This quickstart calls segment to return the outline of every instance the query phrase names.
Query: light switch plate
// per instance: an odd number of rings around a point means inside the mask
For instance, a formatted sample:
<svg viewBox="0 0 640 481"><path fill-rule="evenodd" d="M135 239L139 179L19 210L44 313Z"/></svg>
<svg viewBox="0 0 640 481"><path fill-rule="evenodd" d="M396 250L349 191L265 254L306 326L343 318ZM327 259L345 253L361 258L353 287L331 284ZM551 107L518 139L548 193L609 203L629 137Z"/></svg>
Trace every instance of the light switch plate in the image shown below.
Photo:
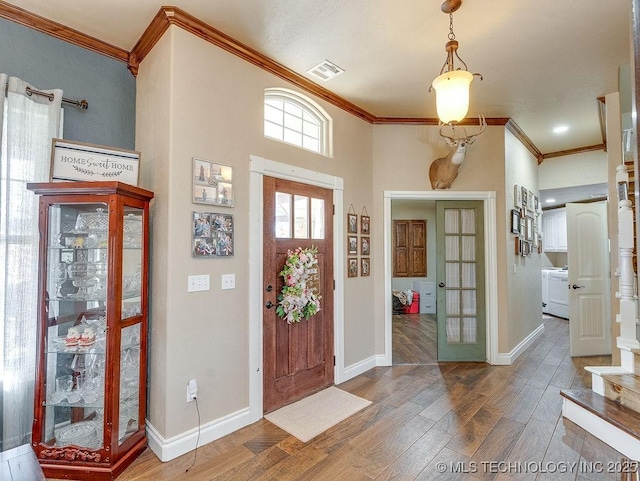
<svg viewBox="0 0 640 481"><path fill-rule="evenodd" d="M207 275L194 275L188 276L188 292L206 291L210 289L210 277L207 273Z"/></svg>
<svg viewBox="0 0 640 481"><path fill-rule="evenodd" d="M221 288L222 290L233 289L235 288L235 274L227 274L221 276Z"/></svg>

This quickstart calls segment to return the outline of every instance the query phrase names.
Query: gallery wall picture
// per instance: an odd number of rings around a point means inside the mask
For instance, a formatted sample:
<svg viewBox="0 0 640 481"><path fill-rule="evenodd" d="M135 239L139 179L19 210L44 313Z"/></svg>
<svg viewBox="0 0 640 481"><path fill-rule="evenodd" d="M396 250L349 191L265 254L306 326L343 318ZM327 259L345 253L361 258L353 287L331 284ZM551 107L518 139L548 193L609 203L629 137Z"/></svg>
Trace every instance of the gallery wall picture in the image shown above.
<svg viewBox="0 0 640 481"><path fill-rule="evenodd" d="M370 258L368 257L365 257L361 258L361 266L360 275L364 277L370 275Z"/></svg>
<svg viewBox="0 0 640 481"><path fill-rule="evenodd" d="M232 167L193 157L193 171L192 182L193 186L192 203L224 206L229 207L233 207L233 178Z"/></svg>
<svg viewBox="0 0 640 481"><path fill-rule="evenodd" d="M348 213L347 216L347 233L352 234L357 234L358 232L357 219L358 218L357 214L353 213Z"/></svg>
<svg viewBox="0 0 640 481"><path fill-rule="evenodd" d="M357 255L358 253L358 237L349 235L348 238L348 249L347 251L348 255Z"/></svg>
<svg viewBox="0 0 640 481"><path fill-rule="evenodd" d="M361 234L365 235L369 235L370 233L370 218L369 216L361 215Z"/></svg>
<svg viewBox="0 0 640 481"><path fill-rule="evenodd" d="M361 255L366 255L366 256L370 255L370 237L366 236L362 236L360 240L361 241L360 252Z"/></svg>
<svg viewBox="0 0 640 481"><path fill-rule="evenodd" d="M228 214L209 212L193 212L192 221L192 256L198 258L207 258L226 257L233 256L234 252L234 229L233 216Z"/></svg>
<svg viewBox="0 0 640 481"><path fill-rule="evenodd" d="M356 258L348 258L348 277L357 277L358 275L358 259Z"/></svg>

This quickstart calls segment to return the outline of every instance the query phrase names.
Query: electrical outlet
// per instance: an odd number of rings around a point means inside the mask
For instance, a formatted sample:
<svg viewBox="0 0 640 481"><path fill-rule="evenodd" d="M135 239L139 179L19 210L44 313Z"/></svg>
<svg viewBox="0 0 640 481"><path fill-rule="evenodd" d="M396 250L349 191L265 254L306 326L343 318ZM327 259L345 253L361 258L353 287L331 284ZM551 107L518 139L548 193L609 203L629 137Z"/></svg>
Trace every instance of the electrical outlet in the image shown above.
<svg viewBox="0 0 640 481"><path fill-rule="evenodd" d="M188 383L187 388L187 403L191 402L197 398L197 393L198 389L196 380L195 379L191 379Z"/></svg>
<svg viewBox="0 0 640 481"><path fill-rule="evenodd" d="M227 274L221 276L221 288L222 290L233 289L235 288L235 274Z"/></svg>

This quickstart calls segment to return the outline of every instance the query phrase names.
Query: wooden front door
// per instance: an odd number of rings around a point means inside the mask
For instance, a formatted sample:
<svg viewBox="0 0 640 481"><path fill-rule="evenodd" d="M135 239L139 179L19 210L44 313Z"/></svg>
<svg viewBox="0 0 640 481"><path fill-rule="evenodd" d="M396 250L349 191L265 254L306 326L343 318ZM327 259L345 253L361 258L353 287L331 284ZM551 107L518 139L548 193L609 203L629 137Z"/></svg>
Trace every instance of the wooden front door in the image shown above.
<svg viewBox="0 0 640 481"><path fill-rule="evenodd" d="M265 176L263 193L264 205L264 245L263 274L264 290L263 325L264 365L263 369L264 395L264 413L270 412L333 384L334 361L333 328L333 192L327 189ZM319 277L313 281L320 296L320 311L298 323L289 324L276 313L278 297L282 291L283 279L279 274L283 268L289 252L299 248L316 247L317 251Z"/></svg>
<svg viewBox="0 0 640 481"><path fill-rule="evenodd" d="M486 341L484 275L484 232L483 201L438 201L436 204L437 254L437 305L438 361L486 361Z"/></svg>

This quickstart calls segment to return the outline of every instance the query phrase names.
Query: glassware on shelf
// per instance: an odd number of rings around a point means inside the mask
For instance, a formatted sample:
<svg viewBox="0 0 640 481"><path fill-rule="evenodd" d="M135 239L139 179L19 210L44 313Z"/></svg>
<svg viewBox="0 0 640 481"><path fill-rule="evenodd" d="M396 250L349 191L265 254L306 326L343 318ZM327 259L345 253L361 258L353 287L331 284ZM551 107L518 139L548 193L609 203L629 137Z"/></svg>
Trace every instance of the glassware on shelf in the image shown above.
<svg viewBox="0 0 640 481"><path fill-rule="evenodd" d="M96 270L95 275L97 282L96 286L94 290L94 294L97 298L106 299L107 290L106 279L108 275L108 264L106 258L103 254L98 262L95 262L95 266Z"/></svg>
<svg viewBox="0 0 640 481"><path fill-rule="evenodd" d="M51 394L51 402L55 404L60 403L63 399L67 398L73 387L73 375L63 375L59 376L55 379L55 392Z"/></svg>
<svg viewBox="0 0 640 481"><path fill-rule="evenodd" d="M75 232L79 233L96 234L104 233L108 232L108 214L104 208L98 208L93 212L80 212L76 219Z"/></svg>
<svg viewBox="0 0 640 481"><path fill-rule="evenodd" d="M53 265L52 279L55 285L56 290L55 297L58 298L65 298L61 291L63 285L68 277L67 273L68 265L66 262L60 262Z"/></svg>
<svg viewBox="0 0 640 481"><path fill-rule="evenodd" d="M84 261L77 261L69 264L68 270L69 278L71 279L74 286L79 288L78 292L74 294L70 294L69 297L80 299L89 299L89 288L93 287L97 281L96 276L96 268L95 263Z"/></svg>
<svg viewBox="0 0 640 481"><path fill-rule="evenodd" d="M129 213L124 218L123 232L124 238L124 248L141 248L142 230L142 216Z"/></svg>

